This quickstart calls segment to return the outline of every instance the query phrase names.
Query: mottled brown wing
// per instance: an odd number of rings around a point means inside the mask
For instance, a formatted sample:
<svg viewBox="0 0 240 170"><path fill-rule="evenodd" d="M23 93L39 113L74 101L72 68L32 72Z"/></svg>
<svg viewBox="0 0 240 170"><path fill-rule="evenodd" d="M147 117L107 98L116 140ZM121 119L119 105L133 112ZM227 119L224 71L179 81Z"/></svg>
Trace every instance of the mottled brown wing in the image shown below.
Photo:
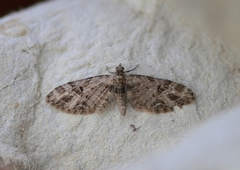
<svg viewBox="0 0 240 170"><path fill-rule="evenodd" d="M192 103L195 99L194 93L189 89L183 85L169 80L160 79L147 76L139 75L126 75L127 89L127 96L128 100L134 109L142 111L145 111L158 114L163 113L170 112L174 110L173 106L179 106L181 109L185 105Z"/></svg>
<svg viewBox="0 0 240 170"><path fill-rule="evenodd" d="M50 105L67 113L76 114L91 114L95 112L102 111L106 108L107 105L111 103L114 95L113 90L113 79L111 75L103 75L99 76L92 77L80 80L67 83L56 88L52 91L46 96L46 100Z"/></svg>

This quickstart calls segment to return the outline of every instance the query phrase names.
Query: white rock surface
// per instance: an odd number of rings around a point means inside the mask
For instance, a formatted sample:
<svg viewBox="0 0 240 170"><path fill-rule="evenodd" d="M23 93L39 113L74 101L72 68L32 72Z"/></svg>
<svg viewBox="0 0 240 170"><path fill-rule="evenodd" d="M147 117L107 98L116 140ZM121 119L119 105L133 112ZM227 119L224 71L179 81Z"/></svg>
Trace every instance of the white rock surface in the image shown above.
<svg viewBox="0 0 240 170"><path fill-rule="evenodd" d="M221 170L239 170L240 164L239 160L240 158L240 130L239 132L240 124L239 126L240 118L240 107L238 107L227 111L226 109L222 114L223 115L216 117L202 126L196 130L192 131L191 134L178 145L171 150L159 155L155 155L155 157L147 158L148 161L144 161L139 163L123 169L128 170L157 170L161 169L168 170L210 170L214 169Z"/></svg>
<svg viewBox="0 0 240 170"><path fill-rule="evenodd" d="M237 56L219 40L211 38L207 31L199 31L182 23L179 14L169 8L165 1L120 1L101 0L97 1L77 0L66 1L60 0L46 2L25 10L6 16L0 20L0 111L0 155L7 163L12 162L20 168L43 169L116 169L124 164L130 164L145 155L149 155L158 151L163 151L179 142L192 128L222 110L236 103L239 99L239 76L233 62ZM108 74L106 66L114 69L121 62L127 70L139 64L139 68L132 73L148 75L172 80L186 85L196 93L197 102L182 109L176 108L174 112L166 114L156 115L138 112L128 107L126 117L121 116L117 108L102 114L95 114L87 116L77 116L65 114L47 105L45 101L46 94L57 86L67 82L101 74ZM141 128L136 132L132 132L131 124Z"/></svg>

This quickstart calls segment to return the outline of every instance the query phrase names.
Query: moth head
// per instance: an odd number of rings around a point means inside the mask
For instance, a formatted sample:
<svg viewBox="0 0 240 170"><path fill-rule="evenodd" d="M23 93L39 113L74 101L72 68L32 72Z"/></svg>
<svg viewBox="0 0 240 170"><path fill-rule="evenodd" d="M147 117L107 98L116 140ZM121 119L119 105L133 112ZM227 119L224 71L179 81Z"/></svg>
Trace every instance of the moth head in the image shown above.
<svg viewBox="0 0 240 170"><path fill-rule="evenodd" d="M124 66L123 68L120 62L119 66L116 67L116 72L124 72Z"/></svg>

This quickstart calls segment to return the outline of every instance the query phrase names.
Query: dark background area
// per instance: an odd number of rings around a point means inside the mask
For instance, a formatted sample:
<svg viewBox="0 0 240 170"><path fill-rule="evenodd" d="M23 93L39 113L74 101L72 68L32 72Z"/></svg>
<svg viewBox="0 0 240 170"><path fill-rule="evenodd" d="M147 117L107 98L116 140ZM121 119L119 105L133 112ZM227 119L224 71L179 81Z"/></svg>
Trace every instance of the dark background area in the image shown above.
<svg viewBox="0 0 240 170"><path fill-rule="evenodd" d="M1 17L8 14L25 8L33 5L39 2L47 1L45 0L0 0L0 17Z"/></svg>

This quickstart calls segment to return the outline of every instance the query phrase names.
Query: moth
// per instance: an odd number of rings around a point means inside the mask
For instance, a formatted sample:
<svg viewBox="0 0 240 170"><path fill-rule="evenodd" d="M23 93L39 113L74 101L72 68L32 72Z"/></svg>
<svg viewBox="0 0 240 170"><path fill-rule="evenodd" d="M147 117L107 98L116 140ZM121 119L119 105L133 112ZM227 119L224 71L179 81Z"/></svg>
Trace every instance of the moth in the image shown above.
<svg viewBox="0 0 240 170"><path fill-rule="evenodd" d="M183 85L169 80L161 79L143 75L125 74L134 70L137 66L130 70L124 71L124 67L120 64L116 68L116 72L111 72L107 69L110 75L101 75L67 83L55 88L46 97L46 102L52 106L66 113L75 114L86 115L104 111L111 103L112 105L115 100L123 117L126 113L126 108L128 101L135 110L148 112L156 114L171 112L173 111L175 106L182 108L185 105L191 104L195 99L195 94L190 89Z"/></svg>

